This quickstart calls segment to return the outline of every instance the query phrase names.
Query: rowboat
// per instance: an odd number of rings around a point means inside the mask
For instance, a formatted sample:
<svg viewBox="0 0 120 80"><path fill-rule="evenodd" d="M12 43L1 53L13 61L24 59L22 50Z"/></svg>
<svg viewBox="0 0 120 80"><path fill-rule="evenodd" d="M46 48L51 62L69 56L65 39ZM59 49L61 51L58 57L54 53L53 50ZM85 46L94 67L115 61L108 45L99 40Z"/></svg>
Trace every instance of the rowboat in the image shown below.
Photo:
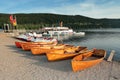
<svg viewBox="0 0 120 80"><path fill-rule="evenodd" d="M15 41L15 43L16 47L21 48L21 46L23 50L30 50L32 46L33 47L37 47L41 45L41 46L44 45L57 45L57 43L51 42L21 42Z"/></svg>
<svg viewBox="0 0 120 80"><path fill-rule="evenodd" d="M33 47L39 47L41 45L39 44L31 44L21 43L21 46L23 50L28 51Z"/></svg>
<svg viewBox="0 0 120 80"><path fill-rule="evenodd" d="M101 62L102 62L102 61L106 55L106 51L102 49L95 49L97 50L93 50L93 51L82 54L79 55L74 57L71 62L72 64L72 68L74 72L81 70L83 70L87 68L89 68ZM91 54L86 56L85 55L85 54Z"/></svg>
<svg viewBox="0 0 120 80"><path fill-rule="evenodd" d="M66 48L62 50L61 49L57 50L59 49L55 50L55 49L48 52L47 52L46 56L47 56L48 61L52 61L61 60L72 58L75 56L79 55L80 53L86 51L87 49L87 47L73 47L75 48L71 47L73 48Z"/></svg>
<svg viewBox="0 0 120 80"><path fill-rule="evenodd" d="M23 42L15 41L15 43L16 47L21 48L22 47L21 44L40 44L37 42Z"/></svg>
<svg viewBox="0 0 120 80"><path fill-rule="evenodd" d="M55 49L64 49L66 45L64 44L58 44L56 45L45 45L37 47L32 47L31 50L32 54L36 55L40 54L38 55L43 54L44 54L50 51L53 51Z"/></svg>
<svg viewBox="0 0 120 80"><path fill-rule="evenodd" d="M65 49L67 47L73 47L73 45L65 44L59 44L55 45L45 45L37 47L32 47L31 50L32 54L36 55L40 54L38 55L43 54L44 54L51 51L61 49Z"/></svg>
<svg viewBox="0 0 120 80"><path fill-rule="evenodd" d="M53 44L42 44L40 43L40 44L26 44L26 43L21 43L21 45L23 50L31 50L32 49L33 52L35 51L36 54L36 50L38 54L40 50L42 48L42 49L46 49L46 48L48 49L49 46L49 49L53 49L54 48L54 49L63 49L65 45L64 44L55 44L53 43ZM34 49L36 49L34 50ZM33 48L33 49L32 48Z"/></svg>

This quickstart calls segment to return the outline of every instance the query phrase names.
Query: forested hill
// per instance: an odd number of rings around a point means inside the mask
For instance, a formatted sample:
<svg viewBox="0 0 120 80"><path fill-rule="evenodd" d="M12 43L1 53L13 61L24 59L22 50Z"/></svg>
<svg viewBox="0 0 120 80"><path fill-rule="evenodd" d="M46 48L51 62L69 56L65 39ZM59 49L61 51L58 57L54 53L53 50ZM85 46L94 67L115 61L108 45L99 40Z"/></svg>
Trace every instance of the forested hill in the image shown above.
<svg viewBox="0 0 120 80"><path fill-rule="evenodd" d="M18 26L22 26L21 27L26 25L30 25L26 28L30 27L28 28L32 27L33 28L38 28L48 26L58 26L61 20L62 22L63 20L63 26L67 26L73 28L120 28L120 19L96 19L83 16L79 15L63 15L57 14L41 13L31 13L29 14L14 14L12 15L16 15ZM0 27L3 26L4 23L10 23L9 18L10 14L0 14ZM34 26L36 27L33 27Z"/></svg>

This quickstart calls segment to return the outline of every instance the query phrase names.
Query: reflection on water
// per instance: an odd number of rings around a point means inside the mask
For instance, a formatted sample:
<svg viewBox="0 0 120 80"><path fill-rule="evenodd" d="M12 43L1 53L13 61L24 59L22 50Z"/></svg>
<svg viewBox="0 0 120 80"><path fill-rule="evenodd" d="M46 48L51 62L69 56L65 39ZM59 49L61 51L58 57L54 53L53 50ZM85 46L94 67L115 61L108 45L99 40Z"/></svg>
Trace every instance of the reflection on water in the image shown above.
<svg viewBox="0 0 120 80"><path fill-rule="evenodd" d="M52 37L57 39L59 41L64 40L68 40L75 37L84 37L86 35L71 35L68 34L64 35L60 35L52 36ZM45 37L45 36L44 35L44 37Z"/></svg>
<svg viewBox="0 0 120 80"><path fill-rule="evenodd" d="M120 28L119 30L117 29L116 33L115 30L113 32L112 30L108 32L102 31L104 32L100 31L96 32L98 31L95 32L95 31L92 32L93 31L88 32L90 31L87 31L85 36L83 37L74 37L67 39L69 40L64 40L63 42L68 44L72 44L78 46L79 45L83 46L87 46L89 50L90 49L94 48L105 49L107 52L107 57L111 51L114 50L115 50L114 60L120 61Z"/></svg>
<svg viewBox="0 0 120 80"><path fill-rule="evenodd" d="M115 29L111 28L102 28L100 29L82 29L79 31L91 32L120 32L120 28L113 28Z"/></svg>

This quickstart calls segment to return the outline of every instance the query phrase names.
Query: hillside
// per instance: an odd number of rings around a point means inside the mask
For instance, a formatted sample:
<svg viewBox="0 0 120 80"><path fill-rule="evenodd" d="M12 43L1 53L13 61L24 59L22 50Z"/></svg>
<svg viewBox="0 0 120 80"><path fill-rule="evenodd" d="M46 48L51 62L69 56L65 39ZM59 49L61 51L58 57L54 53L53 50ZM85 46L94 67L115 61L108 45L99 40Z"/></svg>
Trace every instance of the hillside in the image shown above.
<svg viewBox="0 0 120 80"><path fill-rule="evenodd" d="M63 15L57 14L41 13L32 13L26 14L20 13L18 14L14 14L12 15L16 15L17 19L18 26L22 27L20 28L24 27L30 29L34 28L35 29L36 29L47 26L59 26L59 22L62 21L63 21L63 26L69 26L69 27L74 29L81 28L120 28L120 19L96 19L83 16L79 15ZM0 17L0 27L2 27L4 23L10 23L9 18L10 14L2 14L1 12Z"/></svg>

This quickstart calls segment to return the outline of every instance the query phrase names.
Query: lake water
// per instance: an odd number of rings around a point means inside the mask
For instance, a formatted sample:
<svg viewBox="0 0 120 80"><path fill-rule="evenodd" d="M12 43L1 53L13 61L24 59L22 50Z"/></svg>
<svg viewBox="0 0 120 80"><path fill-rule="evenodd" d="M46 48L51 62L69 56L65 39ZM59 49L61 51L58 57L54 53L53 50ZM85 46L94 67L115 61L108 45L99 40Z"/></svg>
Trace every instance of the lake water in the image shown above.
<svg viewBox="0 0 120 80"><path fill-rule="evenodd" d="M115 50L115 54L113 60L118 61L120 61L120 29L91 29L87 30L81 30L86 32L86 35L81 37L73 37L66 40L63 40L64 43L71 44L78 46L78 45L83 46L89 47L87 48L89 49L96 48L101 49L105 49L107 51L107 55L106 58L108 57L110 52L113 50Z"/></svg>
<svg viewBox="0 0 120 80"><path fill-rule="evenodd" d="M118 61L120 62L120 28L116 28L118 29L89 29L81 30L79 31L84 31L86 33L85 36L76 36L69 38L69 36L65 36L65 40L61 40L63 41L63 43L71 44L77 46L84 46L88 47L88 49L98 48L99 49L105 49L107 51L107 55L106 58L107 58L112 50L115 50L115 54L113 58L113 60ZM2 31L1 29L0 31Z"/></svg>

